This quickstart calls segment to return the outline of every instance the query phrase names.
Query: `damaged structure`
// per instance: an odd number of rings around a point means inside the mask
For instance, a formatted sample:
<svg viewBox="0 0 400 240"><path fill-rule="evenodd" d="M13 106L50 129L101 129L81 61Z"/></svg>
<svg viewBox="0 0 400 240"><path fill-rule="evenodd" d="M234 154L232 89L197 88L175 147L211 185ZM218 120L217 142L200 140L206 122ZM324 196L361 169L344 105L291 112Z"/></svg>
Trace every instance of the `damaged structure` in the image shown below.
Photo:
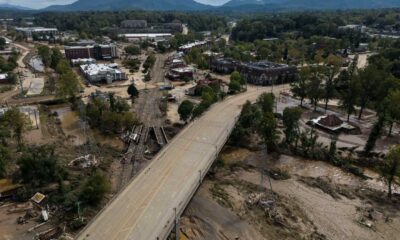
<svg viewBox="0 0 400 240"><path fill-rule="evenodd" d="M357 128L352 125L348 123L341 120L338 116L331 114L327 115L326 115L318 117L313 119L308 122L309 125L313 125L319 128L333 133L337 133L344 132L348 133L356 129Z"/></svg>

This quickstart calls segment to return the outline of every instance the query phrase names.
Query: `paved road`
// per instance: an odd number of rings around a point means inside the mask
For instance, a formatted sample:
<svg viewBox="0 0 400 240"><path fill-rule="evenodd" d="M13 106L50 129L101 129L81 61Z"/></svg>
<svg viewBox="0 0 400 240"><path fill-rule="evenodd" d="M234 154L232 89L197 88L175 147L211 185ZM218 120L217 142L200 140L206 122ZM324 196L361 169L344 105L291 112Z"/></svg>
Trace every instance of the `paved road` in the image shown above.
<svg viewBox="0 0 400 240"><path fill-rule="evenodd" d="M124 240L128 239L141 240L148 240L165 239L169 234L174 224L175 214L181 214L190 200L210 166L225 143L240 113L241 107L247 100L255 101L261 92L270 91L270 88L249 88L248 92L229 98L222 102L214 105L206 114L189 125L165 147L141 173L129 183L125 189L80 233L77 239L84 240ZM275 86L274 91L283 90Z"/></svg>

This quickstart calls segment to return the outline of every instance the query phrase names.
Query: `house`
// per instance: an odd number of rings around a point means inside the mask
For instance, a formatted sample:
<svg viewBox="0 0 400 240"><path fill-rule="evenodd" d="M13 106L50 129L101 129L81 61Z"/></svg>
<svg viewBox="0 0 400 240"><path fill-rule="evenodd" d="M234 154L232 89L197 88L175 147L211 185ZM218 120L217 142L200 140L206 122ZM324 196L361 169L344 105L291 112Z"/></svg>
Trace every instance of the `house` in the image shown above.
<svg viewBox="0 0 400 240"><path fill-rule="evenodd" d="M309 121L308 124L313 125L327 131L335 133L340 133L341 131L348 132L352 131L352 130L356 129L355 127L347 123L342 121L338 116L331 114L323 116L321 116L316 118Z"/></svg>

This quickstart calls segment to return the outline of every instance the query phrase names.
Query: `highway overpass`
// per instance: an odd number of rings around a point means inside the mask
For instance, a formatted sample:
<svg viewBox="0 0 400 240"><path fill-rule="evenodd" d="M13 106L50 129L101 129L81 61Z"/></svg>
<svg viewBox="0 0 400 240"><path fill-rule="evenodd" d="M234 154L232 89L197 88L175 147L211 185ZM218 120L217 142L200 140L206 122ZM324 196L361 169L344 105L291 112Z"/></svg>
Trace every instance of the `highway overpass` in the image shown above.
<svg viewBox="0 0 400 240"><path fill-rule="evenodd" d="M255 101L261 93L270 91L270 88L261 88L249 87L248 92L228 98L222 102L216 104L200 118L191 123L184 129L153 159L151 163L120 192L88 225L76 238L80 240L148 240L165 239L169 234L175 223L176 216L180 216L200 184L219 152L226 142L240 114L241 107L247 100ZM274 91L282 91L282 87L274 87Z"/></svg>

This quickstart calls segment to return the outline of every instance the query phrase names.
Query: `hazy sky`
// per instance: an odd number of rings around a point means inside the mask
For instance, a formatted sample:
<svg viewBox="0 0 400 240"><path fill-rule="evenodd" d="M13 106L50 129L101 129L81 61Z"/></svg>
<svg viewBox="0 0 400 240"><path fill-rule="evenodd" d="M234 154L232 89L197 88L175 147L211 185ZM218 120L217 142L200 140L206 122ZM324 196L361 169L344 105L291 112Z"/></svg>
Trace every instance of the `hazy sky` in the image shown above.
<svg viewBox="0 0 400 240"><path fill-rule="evenodd" d="M77 0L0 0L0 3L3 4L5 3L17 5L25 7L34 8L36 9L45 7L50 5L59 4L68 4L73 2ZM196 1L207 4L214 5L220 5L224 3L230 1L228 0L194 0Z"/></svg>

